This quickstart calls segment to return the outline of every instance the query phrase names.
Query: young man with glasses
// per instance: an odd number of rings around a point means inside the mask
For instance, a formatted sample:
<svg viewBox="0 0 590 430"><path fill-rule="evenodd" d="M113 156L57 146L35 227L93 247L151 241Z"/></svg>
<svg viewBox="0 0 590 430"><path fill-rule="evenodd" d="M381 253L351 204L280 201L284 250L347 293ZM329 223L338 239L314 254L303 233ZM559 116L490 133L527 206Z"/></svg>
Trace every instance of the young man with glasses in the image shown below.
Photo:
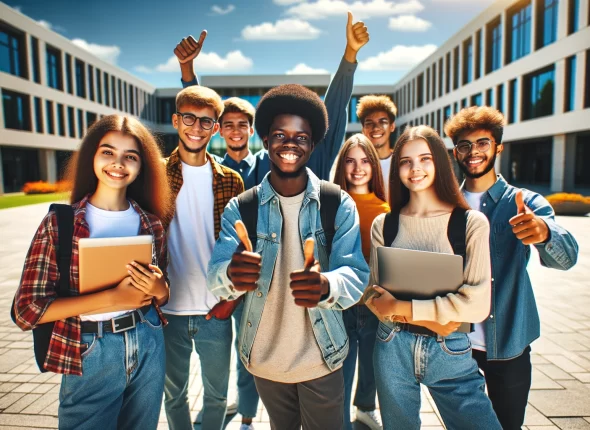
<svg viewBox="0 0 590 430"><path fill-rule="evenodd" d="M166 354L165 407L170 429L192 429L188 397L190 358L194 346L200 360L204 391L202 427L208 429L222 429L226 412L232 334L231 319L221 320L206 317L220 302L206 287L206 269L221 228L221 215L228 202L244 190L242 178L236 172L219 164L207 153L206 148L211 138L219 129L218 119L223 112L224 107L219 95L209 88L195 86L183 90L176 96L176 111L172 116L172 124L178 133L179 145L166 160L166 167L173 194L174 215L168 226L169 274L171 289L170 301L162 308L169 322L164 331Z"/></svg>
<svg viewBox="0 0 590 430"><path fill-rule="evenodd" d="M359 101L357 107L357 115L362 125L362 133L370 140L377 151L380 161L385 187L385 195L389 200L389 176L391 161L391 157L393 152L390 140L391 133L395 130L395 120L397 112L397 108L393 102L388 96L382 95L368 95L362 97Z"/></svg>
<svg viewBox="0 0 590 430"><path fill-rule="evenodd" d="M499 420L504 430L520 429L523 424L531 380L530 344L540 336L540 323L532 287L527 271L532 245L536 248L543 266L560 270L568 270L576 264L579 247L572 235L556 222L553 209L547 200L537 193L511 186L494 169L496 158L503 150L502 136L505 120L501 112L489 107L471 107L462 110L445 124L445 132L454 141L454 157L466 178L462 188L467 201L471 207L484 213L489 219L491 231L490 242L492 269L492 306L489 317L483 322L475 325L475 330L470 336L473 347L473 355L485 376L489 396Z"/></svg>

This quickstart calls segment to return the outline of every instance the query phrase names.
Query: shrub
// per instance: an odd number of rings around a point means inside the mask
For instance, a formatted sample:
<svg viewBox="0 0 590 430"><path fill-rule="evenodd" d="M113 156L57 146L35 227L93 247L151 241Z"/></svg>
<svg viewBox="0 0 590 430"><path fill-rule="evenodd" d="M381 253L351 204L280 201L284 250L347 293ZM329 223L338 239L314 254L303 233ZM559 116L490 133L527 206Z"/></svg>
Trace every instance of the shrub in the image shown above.
<svg viewBox="0 0 590 430"><path fill-rule="evenodd" d="M546 198L552 206L553 205L568 202L577 202L581 203L590 204L590 197L585 197L579 194L567 193L558 193L547 196Z"/></svg>
<svg viewBox="0 0 590 430"><path fill-rule="evenodd" d="M37 181L35 182L28 182L23 186L22 191L26 194L46 194L60 192L65 192L71 190L71 184L67 181L59 181L55 184L51 184L44 181Z"/></svg>

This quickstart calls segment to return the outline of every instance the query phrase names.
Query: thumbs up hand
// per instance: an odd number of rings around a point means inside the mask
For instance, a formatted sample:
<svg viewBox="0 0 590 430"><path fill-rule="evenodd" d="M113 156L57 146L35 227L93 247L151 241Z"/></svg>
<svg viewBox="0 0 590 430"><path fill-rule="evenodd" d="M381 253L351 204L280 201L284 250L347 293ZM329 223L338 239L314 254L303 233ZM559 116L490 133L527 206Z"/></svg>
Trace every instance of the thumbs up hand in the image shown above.
<svg viewBox="0 0 590 430"><path fill-rule="evenodd" d="M261 255L253 252L252 245L249 239L246 228L242 221L238 220L235 224L235 228L240 242L232 258L227 270L227 274L233 285L237 291L254 291L257 287L256 283L260 276L261 266Z"/></svg>
<svg viewBox="0 0 590 430"><path fill-rule="evenodd" d="M369 35L366 25L361 21L353 24L353 14L348 10L348 19L346 27L346 34L347 44L345 54L346 60L352 63L356 62L356 54L369 40Z"/></svg>
<svg viewBox="0 0 590 430"><path fill-rule="evenodd" d="M201 33L198 41L190 34L187 38L183 38L176 46L174 50L174 53L178 59L179 63L183 64L193 60L198 56L202 48L202 46L207 35L207 30L203 30Z"/></svg>
<svg viewBox="0 0 590 430"><path fill-rule="evenodd" d="M509 222L512 226L512 231L521 242L525 245L529 245L546 242L549 237L549 229L543 219L535 215L533 211L525 205L522 190L518 190L515 196L515 200L517 211L517 215L511 218Z"/></svg>
<svg viewBox="0 0 590 430"><path fill-rule="evenodd" d="M320 273L319 263L314 257L314 248L315 244L314 239L308 238L304 245L304 269L295 271L290 274L290 287L295 300L296 305L304 307L316 307L322 296L329 293L329 281L325 276Z"/></svg>

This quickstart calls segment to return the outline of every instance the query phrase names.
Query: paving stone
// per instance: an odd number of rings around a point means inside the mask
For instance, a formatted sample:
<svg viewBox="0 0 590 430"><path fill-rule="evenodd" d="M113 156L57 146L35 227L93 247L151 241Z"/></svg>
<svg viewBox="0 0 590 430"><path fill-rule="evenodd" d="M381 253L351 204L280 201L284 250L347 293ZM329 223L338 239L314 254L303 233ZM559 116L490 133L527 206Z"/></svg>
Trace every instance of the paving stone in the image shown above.
<svg viewBox="0 0 590 430"><path fill-rule="evenodd" d="M574 377L569 374L553 364L541 364L534 367L546 375L553 380L574 379Z"/></svg>
<svg viewBox="0 0 590 430"><path fill-rule="evenodd" d="M590 403L588 400L590 396L589 388L577 380L571 381L564 380L559 383L566 389L562 390L532 390L529 394L529 403L535 407L539 412L548 417L575 417L590 416Z"/></svg>
<svg viewBox="0 0 590 430"><path fill-rule="evenodd" d="M542 414L535 408L529 403L526 408L525 415L524 425L529 426L538 426L549 425L549 426L553 425L551 421Z"/></svg>
<svg viewBox="0 0 590 430"><path fill-rule="evenodd" d="M26 374L18 374L14 376L13 377L10 381L11 382L18 382L23 383L31 381L34 377L34 375Z"/></svg>
<svg viewBox="0 0 590 430"><path fill-rule="evenodd" d="M531 354L531 362L533 365L538 364L548 364L549 362L542 356L538 354Z"/></svg>
<svg viewBox="0 0 590 430"><path fill-rule="evenodd" d="M33 390L32 389L31 393L40 394L44 394L48 392L53 388L55 387L55 384L39 384L39 386Z"/></svg>
<svg viewBox="0 0 590 430"><path fill-rule="evenodd" d="M4 411L4 413L19 413L25 409L25 408L33 403L39 399L42 396L38 394L26 394L24 396Z"/></svg>
<svg viewBox="0 0 590 430"><path fill-rule="evenodd" d="M0 424L14 428L15 427L24 427L47 428L58 428L58 421L57 417L46 416L42 415L9 414L0 414Z"/></svg>
<svg viewBox="0 0 590 430"><path fill-rule="evenodd" d="M545 355L544 357L551 362L566 372L570 373L575 372L583 372L586 370L581 367L566 357L562 355Z"/></svg>
<svg viewBox="0 0 590 430"><path fill-rule="evenodd" d="M15 392L18 392L29 393L39 386L39 384L29 383L25 383L21 385L13 390L11 391Z"/></svg>
<svg viewBox="0 0 590 430"><path fill-rule="evenodd" d="M539 390L543 389L547 390L560 389L564 389L561 385L553 380L551 378L540 371L534 366L532 372L532 379L531 390Z"/></svg>
<svg viewBox="0 0 590 430"><path fill-rule="evenodd" d="M550 419L562 430L590 430L590 425L587 421L582 418L554 418Z"/></svg>
<svg viewBox="0 0 590 430"><path fill-rule="evenodd" d="M0 410L3 410L7 408L20 399L20 398L25 396L25 394L23 393L7 393L0 397Z"/></svg>
<svg viewBox="0 0 590 430"><path fill-rule="evenodd" d="M54 403L59 400L59 395L54 393L48 393L43 395L35 402L22 411L23 413L32 414L37 414L39 413Z"/></svg>
<svg viewBox="0 0 590 430"><path fill-rule="evenodd" d="M16 388L22 384L18 383L13 383L8 382L0 384L0 393L6 392L11 392Z"/></svg>
<svg viewBox="0 0 590 430"><path fill-rule="evenodd" d="M572 377L573 376L579 380L584 383L590 383L590 372L585 372L587 373L572 373Z"/></svg>

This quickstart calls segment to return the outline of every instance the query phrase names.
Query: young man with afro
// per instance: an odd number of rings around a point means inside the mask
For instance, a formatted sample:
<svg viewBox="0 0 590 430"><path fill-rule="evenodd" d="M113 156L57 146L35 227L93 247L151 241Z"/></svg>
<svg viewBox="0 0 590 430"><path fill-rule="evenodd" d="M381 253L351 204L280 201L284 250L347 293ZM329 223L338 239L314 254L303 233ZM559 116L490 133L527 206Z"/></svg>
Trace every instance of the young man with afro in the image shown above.
<svg viewBox="0 0 590 430"><path fill-rule="evenodd" d="M232 300L245 295L244 313L239 338L240 359L254 376L258 391L269 415L272 429L300 429L342 429L344 393L342 366L348 352L348 342L342 319L341 311L353 305L359 300L368 281L368 267L362 255L358 214L353 200L343 191L337 190L341 200L334 219L335 232L329 253L320 215L320 180L306 165L317 144L324 137L328 124L325 106L317 94L299 85L282 85L267 92L258 104L255 127L269 153L270 173L255 189L258 206L255 252L249 252L242 235L238 236L235 225L241 219L238 199L232 199L223 213L221 234L208 267L208 287L216 296ZM315 240L315 246L310 254L307 241L310 237Z"/></svg>
<svg viewBox="0 0 590 430"><path fill-rule="evenodd" d="M475 325L475 331L469 335L473 346L473 356L484 373L490 399L499 420L504 430L520 429L523 424L532 374L530 344L540 336L540 322L532 286L527 270L527 265L531 255L531 244L536 248L543 266L560 270L568 270L576 264L579 247L573 236L556 222L553 209L547 200L538 193L510 185L495 169L496 157L505 149L502 140L505 121L503 114L490 107L471 107L462 110L445 123L445 132L453 141L455 159L466 177L462 189L468 203L473 209L482 211L488 218L490 225L490 244L492 272L492 306L488 318L483 322Z"/></svg>

